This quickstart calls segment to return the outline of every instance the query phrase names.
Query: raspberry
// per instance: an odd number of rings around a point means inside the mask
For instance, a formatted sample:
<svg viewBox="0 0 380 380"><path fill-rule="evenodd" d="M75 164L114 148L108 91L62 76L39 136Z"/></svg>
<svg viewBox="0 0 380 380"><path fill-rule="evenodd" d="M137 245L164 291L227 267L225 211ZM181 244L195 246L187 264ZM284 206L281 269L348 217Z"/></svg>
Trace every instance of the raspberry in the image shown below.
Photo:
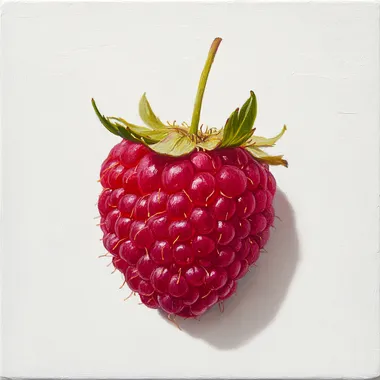
<svg viewBox="0 0 380 380"><path fill-rule="evenodd" d="M221 133L214 129L198 130L203 93L210 68L221 39L215 39L210 51L200 83L196 99L191 126L174 124L164 125L153 112L145 96L140 100L140 117L148 127L139 127L120 118L107 118L101 115L93 100L93 107L102 124L111 132L123 138L121 142L115 145L101 165L100 182L103 188L98 200L104 248L111 254L114 267L123 274L126 283L132 291L139 294L142 303L151 309L160 309L169 314L190 318L198 317L218 303L230 298L237 290L238 282L259 259L260 251L268 241L275 216L273 201L276 191L276 181L267 164L287 166L287 162L280 156L270 156L261 149L273 146L283 134L286 128L277 136L269 139L253 135L253 126L256 115L256 98L253 92L243 106L232 113Z"/></svg>
<svg viewBox="0 0 380 380"><path fill-rule="evenodd" d="M139 159L130 158L125 168L134 171L142 163L161 162L161 166L155 167L154 186L139 180L138 189L132 184L115 182L115 187L104 189L99 198L99 210L105 223L103 241L107 249L117 246L112 254L124 263L120 268L129 286L140 295L142 303L152 308L159 307L170 314L183 314L185 309L187 318L201 315L216 303L232 296L236 290L235 281L244 276L250 266L256 262L260 253L259 245L266 239L274 217L272 203L266 204L268 190L273 195L275 191L275 180L267 168L259 163L240 164L234 148L213 152L213 160L220 163L226 161L223 157L229 156L228 165L218 164L219 170L215 171L206 155L207 161L199 152L190 159L186 157L170 158L171 163L164 168L164 157L155 157L156 153L138 147L140 143L124 142L117 145L118 157L108 156L102 168L110 167L107 163L119 159L115 166L105 170L114 177L113 170L120 171L120 165L124 166L128 152L137 152ZM265 174L255 190L248 190L248 168L253 165ZM108 201L113 198L118 206L108 209ZM199 172L200 165L205 165L209 172ZM216 193L206 205L206 199L212 191ZM207 270L202 267L203 259L209 262ZM197 193L193 188L200 189Z"/></svg>

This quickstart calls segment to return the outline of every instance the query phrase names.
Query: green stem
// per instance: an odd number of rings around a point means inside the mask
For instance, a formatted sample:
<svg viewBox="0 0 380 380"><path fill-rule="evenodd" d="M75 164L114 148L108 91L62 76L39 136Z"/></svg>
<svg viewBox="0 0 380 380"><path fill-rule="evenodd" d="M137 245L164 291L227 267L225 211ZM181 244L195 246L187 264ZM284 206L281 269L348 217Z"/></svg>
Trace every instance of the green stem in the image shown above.
<svg viewBox="0 0 380 380"><path fill-rule="evenodd" d="M195 101L190 129L190 133L197 135L200 117L203 97L207 81L209 74L213 61L219 46L222 40L221 38L215 38L210 48L206 62L200 78L198 89Z"/></svg>

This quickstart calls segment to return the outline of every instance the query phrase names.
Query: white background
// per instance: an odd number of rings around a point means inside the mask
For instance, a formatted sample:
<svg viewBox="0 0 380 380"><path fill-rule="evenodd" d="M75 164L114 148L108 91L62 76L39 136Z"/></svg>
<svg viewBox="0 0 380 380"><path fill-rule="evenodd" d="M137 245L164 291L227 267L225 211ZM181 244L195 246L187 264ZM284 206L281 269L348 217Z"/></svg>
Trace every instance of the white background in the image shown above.
<svg viewBox="0 0 380 380"><path fill-rule="evenodd" d="M374 3L307 4L247 3L232 4L64 3L39 4L7 3L2 10L2 324L3 376L32 377L228 377L241 378L371 377L379 375L379 6ZM138 305L136 298L123 303L129 289L117 290L122 281L119 274L110 275L109 259L96 259L104 251L99 240L101 235L95 224L98 168L117 139L100 126L91 108L90 99L95 97L102 112L138 123L137 104L145 90L154 108L163 120L189 121L198 79L210 43L215 36L224 38L210 76L201 120L220 127L232 110L244 102L252 88L258 96L259 112L256 124L259 133L269 136L278 132L284 122L289 129L274 151L286 154L290 169L274 168L280 189L275 205L280 220L256 269L249 274L221 316L217 308L199 321L181 322L181 332L158 313Z"/></svg>

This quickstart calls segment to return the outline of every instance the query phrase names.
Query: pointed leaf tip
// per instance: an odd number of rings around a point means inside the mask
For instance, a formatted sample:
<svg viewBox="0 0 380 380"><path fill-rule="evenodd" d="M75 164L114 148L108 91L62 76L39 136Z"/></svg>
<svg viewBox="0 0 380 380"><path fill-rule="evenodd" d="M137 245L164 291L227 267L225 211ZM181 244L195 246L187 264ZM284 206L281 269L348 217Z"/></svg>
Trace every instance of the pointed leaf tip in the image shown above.
<svg viewBox="0 0 380 380"><path fill-rule="evenodd" d="M119 135L118 130L118 128L112 123L103 116L105 115L102 115L97 107L95 100L92 97L92 105L95 112L98 118L104 127L110 132L116 135Z"/></svg>
<svg viewBox="0 0 380 380"><path fill-rule="evenodd" d="M271 138L266 138L261 136L257 136L253 135L247 142L246 146L254 145L256 147L273 147L276 143L283 135L287 129L286 125L285 124L279 134Z"/></svg>

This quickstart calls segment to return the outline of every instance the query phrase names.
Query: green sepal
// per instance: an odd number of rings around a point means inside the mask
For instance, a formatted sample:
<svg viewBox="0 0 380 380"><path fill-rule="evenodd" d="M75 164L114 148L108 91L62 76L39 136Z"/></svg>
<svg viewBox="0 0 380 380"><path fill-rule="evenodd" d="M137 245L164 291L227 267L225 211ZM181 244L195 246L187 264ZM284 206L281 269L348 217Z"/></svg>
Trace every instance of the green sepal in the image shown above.
<svg viewBox="0 0 380 380"><path fill-rule="evenodd" d="M134 135L130 130L126 128L122 125L118 123L114 123L118 130L118 135L123 138L130 141L144 143L144 141L139 137Z"/></svg>
<svg viewBox="0 0 380 380"><path fill-rule="evenodd" d="M266 163L270 165L281 165L287 167L288 167L288 163L284 158L283 160L283 155L273 156L268 155L268 154L259 148L254 146L246 146L245 148L252 156L258 160Z"/></svg>
<svg viewBox="0 0 380 380"><path fill-rule="evenodd" d="M167 135L168 131L161 130L160 132L149 129L150 128L135 125L128 122L122 118L112 117L106 117L100 113L99 109L98 109L94 99L92 99L92 104L96 114L103 125L108 130L112 133L125 139L134 142L139 142L147 145L155 143L159 141Z"/></svg>
<svg viewBox="0 0 380 380"><path fill-rule="evenodd" d="M168 134L168 130L153 130L149 128L142 126L138 126L130 123L125 120L126 119L114 117L109 117L108 120L115 120L123 124L125 129L129 130L132 135L140 140L143 139L146 143L150 144L155 143L163 139Z"/></svg>
<svg viewBox="0 0 380 380"><path fill-rule="evenodd" d="M114 117L113 116L106 118L109 120L113 120L123 124L125 128L128 128L133 132L139 135L142 134L140 135L146 134L152 131L151 129L143 126L138 126L131 123L130 123L124 119L119 117Z"/></svg>
<svg viewBox="0 0 380 380"><path fill-rule="evenodd" d="M277 141L281 138L287 129L285 124L280 133L272 138L267 138L253 135L245 144L244 148L251 153L251 155L260 161L266 162L270 165L280 165L288 167L288 161L284 160L282 155L274 156L269 155L260 148L270 147L274 146Z"/></svg>
<svg viewBox="0 0 380 380"><path fill-rule="evenodd" d="M252 145L256 146L257 147L273 147L277 141L281 138L287 129L286 125L284 125L280 133L277 135L271 138L267 138L259 136L254 135L248 140L246 144L247 146Z"/></svg>
<svg viewBox="0 0 380 380"><path fill-rule="evenodd" d="M228 119L224 128L223 137L221 144L221 147L236 147L241 145L245 143L252 135L253 131L252 131L254 123L257 113L257 100L255 94L251 90L249 99L244 103L240 110L236 109L231 115L229 119Z"/></svg>
<svg viewBox="0 0 380 380"><path fill-rule="evenodd" d="M144 93L139 103L139 112L140 116L144 123L153 129L166 129L167 127L166 125L162 123L160 119L155 115L146 97L146 93Z"/></svg>
<svg viewBox="0 0 380 380"><path fill-rule="evenodd" d="M149 145L150 149L158 153L177 157L188 154L194 150L196 146L195 136L191 135L187 132L178 128L174 129L171 129L165 138L159 142Z"/></svg>
<svg viewBox="0 0 380 380"><path fill-rule="evenodd" d="M221 143L221 147L225 147L229 146L229 142L232 138L233 132L237 122L239 109L237 107L237 109L233 111L229 118L227 120L225 125L223 129L223 137Z"/></svg>

